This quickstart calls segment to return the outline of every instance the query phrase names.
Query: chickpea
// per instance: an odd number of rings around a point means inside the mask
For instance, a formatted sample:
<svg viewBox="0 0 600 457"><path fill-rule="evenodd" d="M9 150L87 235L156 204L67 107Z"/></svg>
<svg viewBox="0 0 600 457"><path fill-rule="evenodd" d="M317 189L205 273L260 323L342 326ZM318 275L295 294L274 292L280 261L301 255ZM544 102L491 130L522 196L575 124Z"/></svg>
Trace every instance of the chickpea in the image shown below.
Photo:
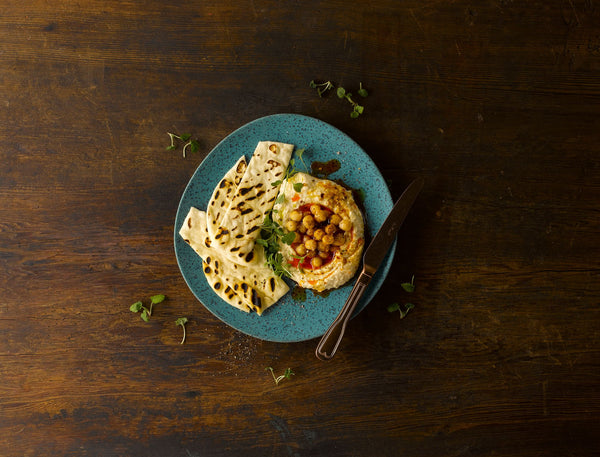
<svg viewBox="0 0 600 457"><path fill-rule="evenodd" d="M329 250L330 245L325 243L324 241L320 241L318 244L318 250L321 252L325 252L326 254Z"/></svg>
<svg viewBox="0 0 600 457"><path fill-rule="evenodd" d="M303 217L302 222L304 226L308 229L309 228L313 228L315 224L315 221L313 216L311 215L307 215Z"/></svg>
<svg viewBox="0 0 600 457"><path fill-rule="evenodd" d="M312 237L314 236L314 232L315 232L314 228L310 228L308 229L307 229L306 233L307 235Z"/></svg>
<svg viewBox="0 0 600 457"><path fill-rule="evenodd" d="M342 218L337 214L333 214L330 219L330 223L334 225L338 225L341 222Z"/></svg>
<svg viewBox="0 0 600 457"><path fill-rule="evenodd" d="M300 224L297 228L297 232L302 234L306 233L307 228L304 225Z"/></svg>
<svg viewBox="0 0 600 457"><path fill-rule="evenodd" d="M310 208L310 212L314 215L318 214L317 213L322 211L320 205L318 204L311 204L309 210Z"/></svg>
<svg viewBox="0 0 600 457"><path fill-rule="evenodd" d="M306 248L304 244L300 244L295 248L296 254L300 256L303 256L307 253Z"/></svg>
<svg viewBox="0 0 600 457"><path fill-rule="evenodd" d="M318 241L322 239L322 238L325 234L324 230L323 230L319 228L314 231L313 237Z"/></svg>
<svg viewBox="0 0 600 457"><path fill-rule="evenodd" d="M302 240L303 236L299 232L295 232L295 238L293 242L295 244L300 243Z"/></svg>
<svg viewBox="0 0 600 457"><path fill-rule="evenodd" d="M297 227L297 222L292 220L288 220L285 224L285 228L289 231L292 232L296 231Z"/></svg>
<svg viewBox="0 0 600 457"><path fill-rule="evenodd" d="M344 244L345 242L345 237L344 233L339 233L335 235L334 241L332 244L335 246L340 246Z"/></svg>
<svg viewBox="0 0 600 457"><path fill-rule="evenodd" d="M339 228L342 230L346 232L351 230L352 229L352 225L351 221L347 219L343 219L339 224Z"/></svg>
<svg viewBox="0 0 600 457"><path fill-rule="evenodd" d="M326 234L328 235L323 236L322 242L327 245L332 245L334 242L334 236L330 234Z"/></svg>
<svg viewBox="0 0 600 457"><path fill-rule="evenodd" d="M321 267L323 263L323 259L321 257L317 256L315 257L313 257L311 261L311 266L312 264L313 268L317 268Z"/></svg>
<svg viewBox="0 0 600 457"><path fill-rule="evenodd" d="M332 234L336 232L337 228L332 224L330 224L325 227L325 232L328 234Z"/></svg>
<svg viewBox="0 0 600 457"><path fill-rule="evenodd" d="M327 259L329 257L329 253L328 252L320 251L319 250L318 256L323 259Z"/></svg>
<svg viewBox="0 0 600 457"><path fill-rule="evenodd" d="M303 217L301 212L297 210L290 211L289 218L294 221L298 222L303 219L301 218Z"/></svg>
<svg viewBox="0 0 600 457"><path fill-rule="evenodd" d="M313 238L309 239L304 242L304 245L308 251L313 251L317 249L317 243Z"/></svg>
<svg viewBox="0 0 600 457"><path fill-rule="evenodd" d="M314 214L314 217L317 222L325 222L327 219L327 214L326 212L321 210Z"/></svg>

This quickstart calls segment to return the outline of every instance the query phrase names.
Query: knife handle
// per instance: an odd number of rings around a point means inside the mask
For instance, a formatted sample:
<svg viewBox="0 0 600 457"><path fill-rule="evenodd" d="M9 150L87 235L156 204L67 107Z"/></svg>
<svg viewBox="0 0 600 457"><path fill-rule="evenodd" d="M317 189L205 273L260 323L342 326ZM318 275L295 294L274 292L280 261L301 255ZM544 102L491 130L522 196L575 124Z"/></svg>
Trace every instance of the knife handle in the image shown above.
<svg viewBox="0 0 600 457"><path fill-rule="evenodd" d="M320 340L315 352L316 356L321 360L329 360L334 356L344 335L347 324L357 304L364 293L372 277L363 270L355 284L347 300L336 318Z"/></svg>

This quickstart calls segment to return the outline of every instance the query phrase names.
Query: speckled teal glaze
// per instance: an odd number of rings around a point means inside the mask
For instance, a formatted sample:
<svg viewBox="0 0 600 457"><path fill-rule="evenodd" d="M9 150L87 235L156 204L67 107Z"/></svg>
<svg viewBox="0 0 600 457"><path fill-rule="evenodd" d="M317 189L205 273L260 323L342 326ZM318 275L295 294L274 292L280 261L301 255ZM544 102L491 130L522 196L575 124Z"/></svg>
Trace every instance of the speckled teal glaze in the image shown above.
<svg viewBox="0 0 600 457"><path fill-rule="evenodd" d="M341 179L350 187L364 190L365 202L366 233L372 238L391 210L393 203L387 186L377 167L359 145L338 129L318 119L294 114L276 114L255 120L234 131L217 145L199 166L185 189L178 207L174 228L174 244L178 265L188 286L201 303L218 318L232 327L244 333L263 340L278 342L298 342L322 336L341 309L351 290L354 280L343 287L333 291L325 298L314 295L311 291L307 291L305 302L294 301L289 293L261 316L254 314L247 314L228 305L215 294L207 283L202 271L200 257L181 239L178 232L191 206L205 210L213 190L225 173L244 154L249 160L259 140L269 140L294 144L298 148L306 148L302 158L310 168L310 162L337 159L341 164L340 170L330 175L331 179ZM396 241L358 304L354 315L358 314L373 298L381 286L390 269L396 247ZM302 172L300 163L295 166Z"/></svg>

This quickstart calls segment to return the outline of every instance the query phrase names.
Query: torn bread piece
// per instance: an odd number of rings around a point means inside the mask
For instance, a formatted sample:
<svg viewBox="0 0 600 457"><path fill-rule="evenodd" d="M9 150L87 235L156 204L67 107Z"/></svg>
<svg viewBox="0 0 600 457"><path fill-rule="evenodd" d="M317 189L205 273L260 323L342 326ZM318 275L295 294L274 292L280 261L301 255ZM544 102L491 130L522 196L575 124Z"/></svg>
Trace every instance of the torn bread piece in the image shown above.
<svg viewBox="0 0 600 457"><path fill-rule="evenodd" d="M255 311L260 315L268 308L278 301L289 289L286 283L271 270L264 262L264 252L261 246L255 246L256 259L263 259L262 263L257 263L251 266L243 265L232 262L220 255L220 250L214 248L208 234L206 213L192 207L187 215L179 232L180 236L188 243L203 260L203 270L209 284L218 296L230 305L247 312Z"/></svg>
<svg viewBox="0 0 600 457"><path fill-rule="evenodd" d="M283 179L295 145L270 141L260 141L257 146L247 166L244 174L221 221L212 238L221 250L223 256L237 263L244 264L252 263L255 253L254 249L255 241L260 233L261 226L268 211L272 209L275 200L279 191L280 183Z"/></svg>

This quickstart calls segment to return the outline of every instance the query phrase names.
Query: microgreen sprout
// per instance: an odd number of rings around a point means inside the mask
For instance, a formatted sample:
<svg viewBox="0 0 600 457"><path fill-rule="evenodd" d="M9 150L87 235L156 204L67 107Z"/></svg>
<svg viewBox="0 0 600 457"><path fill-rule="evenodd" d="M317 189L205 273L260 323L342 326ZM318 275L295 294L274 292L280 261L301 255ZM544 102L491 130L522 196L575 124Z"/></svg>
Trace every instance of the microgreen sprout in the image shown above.
<svg viewBox="0 0 600 457"><path fill-rule="evenodd" d="M152 311L153 305L160 303L165 300L165 295L160 294L150 297L150 303L149 308L145 306L142 301L138 301L130 306L130 311L136 313L141 312L140 316L143 321L148 322L151 315L152 315Z"/></svg>
<svg viewBox="0 0 600 457"><path fill-rule="evenodd" d="M260 237L255 241L265 249L266 262L276 275L290 277L290 273L285 266L283 256L280 251L279 242L286 244L291 245L295 239L295 232L285 232L283 228L276 222L272 218L269 212L265 217L261 229Z"/></svg>
<svg viewBox="0 0 600 457"><path fill-rule="evenodd" d="M184 344L186 337L186 329L185 324L189 323L187 317L179 317L175 322L175 323L177 326L181 326L183 330L183 337L180 343L180 344Z"/></svg>
<svg viewBox="0 0 600 457"><path fill-rule="evenodd" d="M352 110L350 114L351 118L358 118L364 111L364 107L352 99L352 93L348 92L344 87L338 86L335 91L339 99L346 99L352 106ZM335 87L330 81L323 83L316 83L313 79L310 83L311 88L317 89L319 97L322 97L325 92ZM362 86L362 82L359 82L359 88L357 91L358 95L364 98L368 96L368 91Z"/></svg>
<svg viewBox="0 0 600 457"><path fill-rule="evenodd" d="M278 376L276 376L272 367L267 367L266 366L265 371L270 371L274 380L275 384L277 385L284 379L290 379L292 375L296 374L290 369L292 368L287 368L283 374Z"/></svg>
<svg viewBox="0 0 600 457"><path fill-rule="evenodd" d="M319 96L320 97L322 97L325 92L326 92L334 87L330 80L323 83L316 83L313 79L309 84L311 88L316 89Z"/></svg>
<svg viewBox="0 0 600 457"><path fill-rule="evenodd" d="M336 91L338 98L345 98L354 107L350 115L352 118L356 118L364 112L364 107L359 104L352 99L352 93L348 92L342 87L338 87ZM362 89L362 84L361 87Z"/></svg>
<svg viewBox="0 0 600 457"><path fill-rule="evenodd" d="M414 281L414 274L410 282L405 282L401 283L401 287L407 292L410 293L414 292L415 288Z"/></svg>
<svg viewBox="0 0 600 457"><path fill-rule="evenodd" d="M400 318L403 319L414 306L412 303L407 303L404 305L404 309L401 307L399 303L395 303L388 305L387 309L390 313L392 312L399 311L400 315Z"/></svg>
<svg viewBox="0 0 600 457"><path fill-rule="evenodd" d="M403 307L398 303L391 303L387 308L388 312L393 312L398 311L402 320L406 316L410 310L414 308L414 304L410 303L405 303ZM403 282L400 284L403 290L409 293L413 293L415 289L414 279L414 275L413 275L410 282Z"/></svg>
<svg viewBox="0 0 600 457"><path fill-rule="evenodd" d="M198 141L191 138L191 134L186 134L178 135L168 132L167 133L170 138L170 145L166 147L166 151L175 150L177 147L177 142L180 141L184 143L183 147L182 152L184 159L186 156L186 152L188 149L193 153L200 151L200 145Z"/></svg>

